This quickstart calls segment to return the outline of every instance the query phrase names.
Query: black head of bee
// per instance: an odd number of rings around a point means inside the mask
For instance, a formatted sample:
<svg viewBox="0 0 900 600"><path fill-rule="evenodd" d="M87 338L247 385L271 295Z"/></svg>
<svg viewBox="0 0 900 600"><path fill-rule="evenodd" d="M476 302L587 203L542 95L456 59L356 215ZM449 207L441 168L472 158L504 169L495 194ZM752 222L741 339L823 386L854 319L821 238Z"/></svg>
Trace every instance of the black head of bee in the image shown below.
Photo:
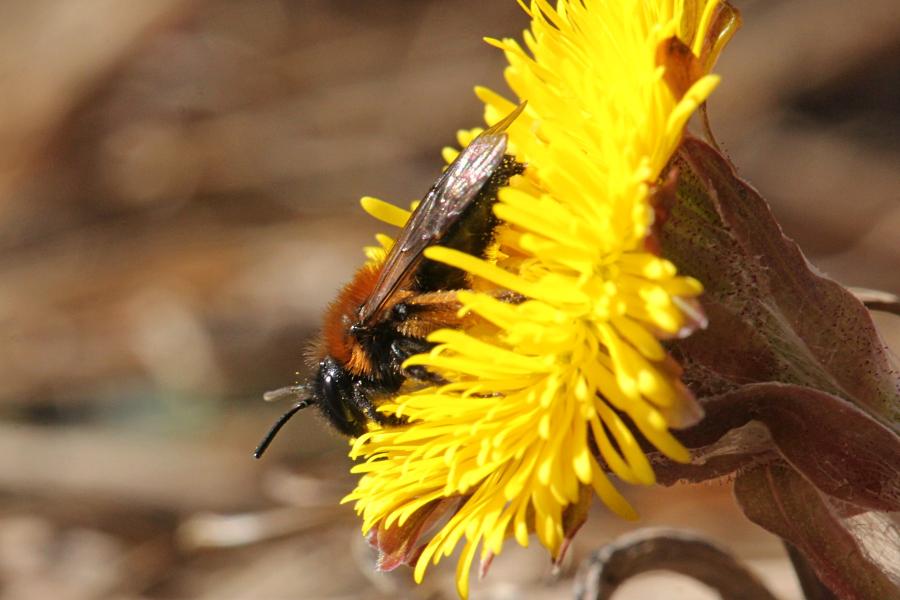
<svg viewBox="0 0 900 600"><path fill-rule="evenodd" d="M340 364L330 356L326 356L319 364L319 369L313 380L312 387L312 398L323 414L338 431L348 436L359 436L366 430L367 417L358 399L364 392L345 367Z"/></svg>

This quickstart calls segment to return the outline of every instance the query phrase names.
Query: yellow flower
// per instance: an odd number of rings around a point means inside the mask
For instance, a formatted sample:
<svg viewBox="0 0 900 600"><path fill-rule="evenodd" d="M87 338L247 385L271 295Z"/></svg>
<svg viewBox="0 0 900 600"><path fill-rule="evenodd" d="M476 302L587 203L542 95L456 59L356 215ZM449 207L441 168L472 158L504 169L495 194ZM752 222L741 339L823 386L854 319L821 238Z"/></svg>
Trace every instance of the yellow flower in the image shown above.
<svg viewBox="0 0 900 600"><path fill-rule="evenodd" d="M717 0L625 0L618 2L561 0L554 9L544 0L533 0L528 11L532 20L522 45L511 39L488 41L503 50L509 62L505 77L514 94L529 104L520 118L510 126L508 151L528 168L500 192L494 212L503 222L488 260L443 247L428 248L425 256L470 272L474 289L457 293L463 311L480 317L469 331L442 330L432 334L433 351L407 361L443 375L451 383L412 391L380 406L381 411L407 418L407 426L374 428L354 441L350 456L366 459L353 470L364 475L348 498L363 517L363 529L379 539L396 530L413 537L401 542L420 582L428 563L449 555L464 540L457 576L459 594L466 597L471 562L479 550L483 564L499 552L509 536L524 546L533 532L556 559L583 518L585 491L591 489L618 515L635 519L634 511L608 480L608 470L627 483L653 484L655 475L629 423L669 458L686 462L690 456L668 429L693 423L700 413L659 339L686 335L703 320L691 299L702 291L698 281L677 275L675 267L647 247L653 219L652 190L680 140L687 120L717 85L718 78L707 73L735 24L735 12ZM478 88L488 123L495 123L516 106L490 90ZM362 203L369 212L394 225L402 225L409 213L371 198ZM418 551L409 547L449 505L455 512ZM522 296L521 303L498 299L497 288ZM480 130L460 133L460 143L466 145ZM369 249L370 260L380 260L383 249ZM444 158L451 161L457 152L447 149Z"/></svg>

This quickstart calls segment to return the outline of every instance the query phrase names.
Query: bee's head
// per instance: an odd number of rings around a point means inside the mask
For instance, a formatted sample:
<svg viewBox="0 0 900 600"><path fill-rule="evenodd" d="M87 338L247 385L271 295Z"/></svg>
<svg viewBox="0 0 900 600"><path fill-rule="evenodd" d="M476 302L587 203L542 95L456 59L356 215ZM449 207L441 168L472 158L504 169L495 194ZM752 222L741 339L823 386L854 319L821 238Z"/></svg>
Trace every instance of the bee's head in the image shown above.
<svg viewBox="0 0 900 600"><path fill-rule="evenodd" d="M367 419L361 406L362 396L365 392L359 388L358 384L351 375L345 366L330 356L326 356L319 364L318 371L312 383L313 392L312 397L322 413L335 429L346 436L358 436L365 432Z"/></svg>
<svg viewBox="0 0 900 600"><path fill-rule="evenodd" d="M277 389L264 394L264 401L273 401L285 398L293 398L297 401L275 422L254 451L254 457L259 459L266 450L280 430L296 413L312 404L316 404L322 413L339 432L349 436L358 436L365 431L366 417L355 401L356 394L354 383L346 368L329 355L319 362L317 373L306 383Z"/></svg>

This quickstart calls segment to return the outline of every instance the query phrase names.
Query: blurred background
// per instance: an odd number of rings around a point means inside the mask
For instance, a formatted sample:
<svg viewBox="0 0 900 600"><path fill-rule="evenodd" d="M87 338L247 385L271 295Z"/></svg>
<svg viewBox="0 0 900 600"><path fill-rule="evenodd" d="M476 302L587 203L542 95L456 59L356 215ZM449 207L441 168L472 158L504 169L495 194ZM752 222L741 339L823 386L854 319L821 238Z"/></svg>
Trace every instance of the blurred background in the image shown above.
<svg viewBox="0 0 900 600"><path fill-rule="evenodd" d="M251 459L250 450L285 406L262 404L261 392L293 382L324 305L359 264L377 226L357 206L365 193L405 205L425 191L438 172L440 147L454 143L456 130L481 123L475 83L502 89L502 56L480 37L519 35L527 20L514 1L359 0L8 0L0 4L0 509L0 598L7 599L452 598L453 560L428 574L425 585L413 590L408 570L377 576L351 508L336 503L352 486L345 444L310 413L291 421L261 463ZM896 0L737 0L746 21L716 69L725 77L710 106L713 128L742 173L769 199L783 226L820 269L844 284L900 292L900 8ZM736 551L784 598L800 597L779 543L738 515L726 485L626 491L648 524L682 525L701 530ZM568 598L575 566L588 552L634 526L617 521L598 508L577 540L563 572L554 578L543 550L508 547L473 593L475 598ZM639 598L664 588L668 597L713 597L685 579L650 576L628 585L621 597ZM900 318L878 316L886 338L897 349Z"/></svg>

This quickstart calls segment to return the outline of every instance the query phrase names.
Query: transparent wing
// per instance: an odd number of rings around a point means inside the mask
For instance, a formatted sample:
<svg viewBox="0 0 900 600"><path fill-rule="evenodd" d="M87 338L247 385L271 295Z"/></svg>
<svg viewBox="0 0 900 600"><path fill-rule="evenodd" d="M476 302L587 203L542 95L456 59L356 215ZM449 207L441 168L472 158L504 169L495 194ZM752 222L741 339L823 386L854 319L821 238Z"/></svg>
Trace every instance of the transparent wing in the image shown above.
<svg viewBox="0 0 900 600"><path fill-rule="evenodd" d="M519 115L526 105L522 103L502 120L483 132L466 147L437 180L410 218L386 258L373 292L361 307L358 322L363 325L376 321L378 316L392 294L408 285L415 274L416 269L423 259L423 252L426 248L439 242L465 211L502 161L506 149L507 137L504 131Z"/></svg>

